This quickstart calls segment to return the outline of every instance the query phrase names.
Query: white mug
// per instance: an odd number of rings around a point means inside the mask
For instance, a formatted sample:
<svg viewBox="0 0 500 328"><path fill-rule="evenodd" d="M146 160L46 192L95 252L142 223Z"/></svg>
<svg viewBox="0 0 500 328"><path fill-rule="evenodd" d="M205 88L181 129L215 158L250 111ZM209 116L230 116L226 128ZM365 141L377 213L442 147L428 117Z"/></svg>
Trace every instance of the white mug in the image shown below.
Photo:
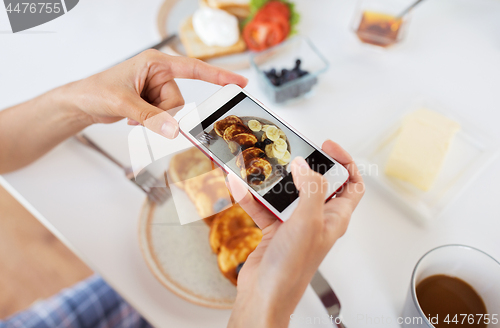
<svg viewBox="0 0 500 328"><path fill-rule="evenodd" d="M403 312L403 318L402 327L434 328L434 320L421 310L416 293L416 286L423 280L428 277L435 275L446 275L458 278L468 283L479 295L483 300L486 306L487 312L480 317L481 314L474 314L473 320L485 320L481 322L487 323L487 328L500 328L500 263L486 253L472 247L461 245L446 245L435 248L428 252L419 260L414 269L411 279L410 288ZM450 323L450 328L455 327L461 327L461 324ZM438 320L442 323L442 317ZM462 317L458 318L461 323Z"/></svg>

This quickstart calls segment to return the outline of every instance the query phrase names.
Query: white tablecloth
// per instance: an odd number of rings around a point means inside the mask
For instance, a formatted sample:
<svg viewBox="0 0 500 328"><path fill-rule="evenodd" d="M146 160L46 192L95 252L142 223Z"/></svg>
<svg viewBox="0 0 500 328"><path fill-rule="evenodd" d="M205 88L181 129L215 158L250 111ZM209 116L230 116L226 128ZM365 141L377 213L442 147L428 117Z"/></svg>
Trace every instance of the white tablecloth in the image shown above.
<svg viewBox="0 0 500 328"><path fill-rule="evenodd" d="M349 28L355 5L354 1L297 1L302 16L301 33L309 36L331 63L330 71L323 78L315 96L309 100L287 107L270 106L290 124L319 144L326 138L334 139L349 149L370 136L387 116L403 110L417 98L424 97L438 101L500 139L500 99L498 95L500 80L500 2L493 0L434 0L425 2L415 11L406 42L400 46L387 51L375 51L360 44ZM141 256L137 240L137 221L144 196L138 188L124 179L123 174L104 158L69 139L35 163L0 180L30 211L98 272L149 320L158 327L223 327L231 312L201 308L181 300L160 285L148 270ZM445 215L428 228L420 228L374 189L369 187L363 200L354 214L348 231L327 256L320 269L339 296L348 327L396 327L395 320L401 313L413 266L422 254L436 246L449 243L461 243L477 247L499 259L500 206L498 188L500 177L497 161L480 176ZM11 34L6 13L0 9L0 109L21 102L59 85L87 76L122 60L159 40L155 25L160 1L107 0L103 1L82 1L69 13L53 21L22 33ZM121 122L110 126L95 126L88 129L88 134L122 161L128 161L127 126ZM304 327L299 321L327 315L312 290L308 289L297 309L291 327ZM179 85L187 102L201 102L219 88L202 82L180 80ZM258 87L254 72L247 70L240 73L250 78L249 92L266 103L266 98ZM326 326L317 322L306 326Z"/></svg>

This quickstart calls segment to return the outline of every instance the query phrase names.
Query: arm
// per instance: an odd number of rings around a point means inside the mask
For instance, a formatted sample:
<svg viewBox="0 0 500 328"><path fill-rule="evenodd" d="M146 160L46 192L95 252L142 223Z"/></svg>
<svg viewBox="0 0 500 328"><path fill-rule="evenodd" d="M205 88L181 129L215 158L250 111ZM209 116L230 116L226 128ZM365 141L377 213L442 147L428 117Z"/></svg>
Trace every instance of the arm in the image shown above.
<svg viewBox="0 0 500 328"><path fill-rule="evenodd" d="M94 123L113 123L125 118L129 118L129 124L141 124L155 132L171 139L178 135L178 125L173 116L185 102L174 79L178 78L197 79L220 85L224 85L233 83L243 87L247 84L247 79L237 74L214 67L198 60L181 57L173 57L154 50L149 50L108 70L85 79L57 88L38 97L0 112L0 174L14 170L29 164L43 155L64 140Z"/></svg>
<svg viewBox="0 0 500 328"><path fill-rule="evenodd" d="M37 159L67 138L79 132L92 123L88 116L78 110L72 101L67 90L69 86L65 86L53 90L33 99L0 112L0 173L8 172L24 166Z"/></svg>

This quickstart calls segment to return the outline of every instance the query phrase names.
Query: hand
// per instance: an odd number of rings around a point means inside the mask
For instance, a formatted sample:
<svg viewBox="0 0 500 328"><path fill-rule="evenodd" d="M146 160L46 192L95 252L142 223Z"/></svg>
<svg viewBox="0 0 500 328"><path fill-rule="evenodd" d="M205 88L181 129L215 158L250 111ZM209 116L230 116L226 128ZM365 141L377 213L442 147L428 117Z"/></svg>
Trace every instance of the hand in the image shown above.
<svg viewBox="0 0 500 328"><path fill-rule="evenodd" d="M110 69L80 81L67 85L71 90L70 95L76 95L74 101L79 110L85 113L90 123L112 123L127 117L131 125L141 124L155 132L171 139L177 137L179 130L177 122L173 117L185 102L174 79L175 78L196 79L220 85L235 84L245 88L248 79L239 75L210 65L198 60L189 58L170 56L155 50L148 50Z"/></svg>
<svg viewBox="0 0 500 328"><path fill-rule="evenodd" d="M153 131L168 138L175 138L179 133L178 123L173 117L183 104L184 100L174 79L178 78L197 79L221 85L234 84L244 87L247 83L247 79L237 74L214 67L195 59L169 56L155 50L148 50L110 69L85 79L62 86L23 103L11 107L0 112L0 173L6 173L29 164L43 155L63 141L94 123L112 123L125 118L129 118L129 124L141 124Z"/></svg>
<svg viewBox="0 0 500 328"><path fill-rule="evenodd" d="M311 170L303 158L297 158L290 164L294 182L299 192L299 205L289 219L283 223L278 220L266 209L254 200L252 196L235 176L229 176L229 186L234 197L262 230L263 239L254 252L250 254L239 274L237 289L238 293L229 324L230 327L287 327L291 315L320 264L337 239L345 233L352 213L364 194L364 182L351 156L337 144L328 140L321 146L325 152L347 168L350 175L349 181L336 196L325 204L326 192L326 181L323 176Z"/></svg>

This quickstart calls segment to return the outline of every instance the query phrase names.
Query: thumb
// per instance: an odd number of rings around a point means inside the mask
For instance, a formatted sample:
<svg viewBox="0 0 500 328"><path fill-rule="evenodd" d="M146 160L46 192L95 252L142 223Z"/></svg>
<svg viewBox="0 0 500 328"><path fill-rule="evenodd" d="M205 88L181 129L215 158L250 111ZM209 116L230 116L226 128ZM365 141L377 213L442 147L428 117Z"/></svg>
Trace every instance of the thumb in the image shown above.
<svg viewBox="0 0 500 328"><path fill-rule="evenodd" d="M178 136L179 130L178 123L170 114L138 97L133 101L131 110L129 114L128 118L140 123L141 124L152 131L161 135L169 139L173 139Z"/></svg>
<svg viewBox="0 0 500 328"><path fill-rule="evenodd" d="M299 208L300 208L306 211L316 211L322 208L323 204L324 204L328 187L327 183L323 176L311 169L306 161L301 157L296 157L291 164L291 170L294 184L299 191Z"/></svg>
<svg viewBox="0 0 500 328"><path fill-rule="evenodd" d="M230 172L227 175L227 179L226 184L232 195L236 203L240 203L247 195L249 192L245 185L234 173Z"/></svg>

